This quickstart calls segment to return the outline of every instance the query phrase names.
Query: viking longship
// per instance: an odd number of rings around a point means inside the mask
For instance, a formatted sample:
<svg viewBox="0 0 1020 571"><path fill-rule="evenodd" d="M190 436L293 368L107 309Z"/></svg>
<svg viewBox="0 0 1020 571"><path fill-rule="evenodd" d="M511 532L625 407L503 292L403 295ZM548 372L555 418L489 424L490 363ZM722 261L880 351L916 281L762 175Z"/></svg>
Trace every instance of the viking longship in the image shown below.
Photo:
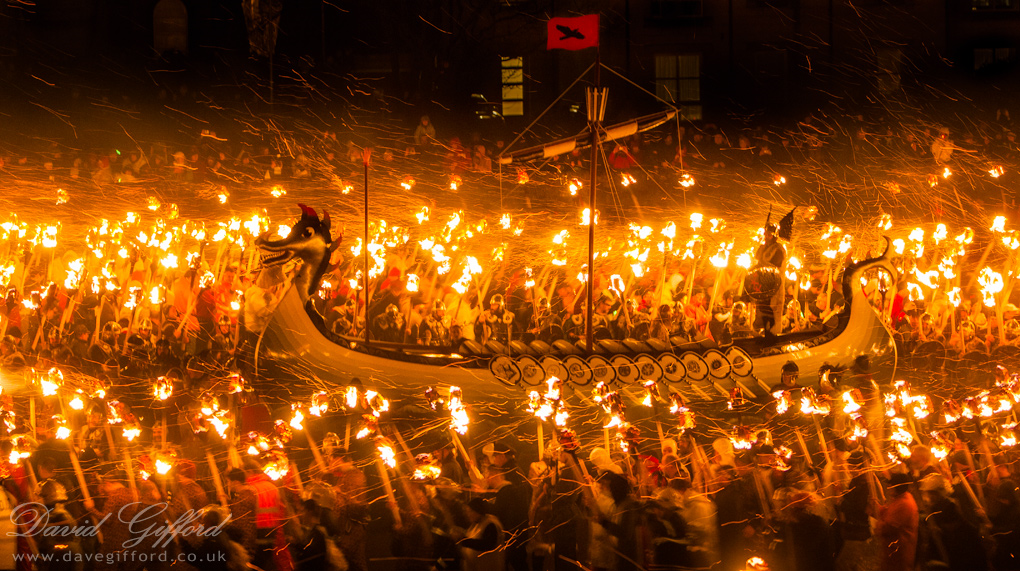
<svg viewBox="0 0 1020 571"><path fill-rule="evenodd" d="M664 341L649 339L596 340L589 349L583 340L576 343L511 340L507 343L466 341L444 348L381 343L334 335L310 301L318 290L334 245L328 214L320 219L313 209L302 206L302 214L286 239L264 235L256 241L263 261L256 287L278 293L261 297L246 295L246 304L258 303L259 307L246 307L245 314L262 316L244 324L244 375L256 382L267 378L290 386L309 381L329 385L346 385L356 378L396 399L402 394L419 395L429 385L457 385L472 399L503 399L518 396L554 376L577 388L602 383L623 387L655 381L694 398L720 396L739 386L748 396L762 396L780 381L782 366L792 359L802 372L801 385L818 381L815 371L848 369L859 355L869 355L874 373L892 379L898 357L893 336L870 302L861 285L865 272L880 269L896 277L896 271L887 258L888 240L884 254L848 264L839 285L846 302L824 331L735 340L727 346L708 341L693 343L677 337ZM296 274L284 279L283 266L298 259Z"/></svg>

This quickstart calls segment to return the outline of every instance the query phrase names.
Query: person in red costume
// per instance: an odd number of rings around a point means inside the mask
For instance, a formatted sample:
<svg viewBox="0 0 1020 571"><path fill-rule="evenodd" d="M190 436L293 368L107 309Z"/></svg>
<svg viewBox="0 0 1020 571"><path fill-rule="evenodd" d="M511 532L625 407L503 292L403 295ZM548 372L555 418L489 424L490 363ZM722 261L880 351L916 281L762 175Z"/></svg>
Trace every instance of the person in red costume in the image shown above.
<svg viewBox="0 0 1020 571"><path fill-rule="evenodd" d="M911 479L908 474L892 474L889 483L889 501L881 510L879 517L879 524L877 532L882 551L881 571L909 571L913 569L916 555L919 514L916 502L909 490Z"/></svg>

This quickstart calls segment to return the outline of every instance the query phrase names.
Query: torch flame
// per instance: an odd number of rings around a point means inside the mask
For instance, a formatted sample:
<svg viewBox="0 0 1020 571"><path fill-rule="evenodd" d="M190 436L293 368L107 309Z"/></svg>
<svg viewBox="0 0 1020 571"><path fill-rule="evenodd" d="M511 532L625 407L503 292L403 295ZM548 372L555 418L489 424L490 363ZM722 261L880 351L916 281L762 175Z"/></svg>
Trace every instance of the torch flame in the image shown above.
<svg viewBox="0 0 1020 571"><path fill-rule="evenodd" d="M392 468L396 468L396 460L395 453L391 445L385 444L379 444L377 448L380 458L387 467Z"/></svg>
<svg viewBox="0 0 1020 571"><path fill-rule="evenodd" d="M155 380L153 392L155 398L161 401L165 401L172 396L173 390L173 385L171 380L164 376L161 376Z"/></svg>
<svg viewBox="0 0 1020 571"><path fill-rule="evenodd" d="M994 271L990 267L986 267L981 270L978 281L982 286L981 292L983 296L983 302L986 307L994 307L996 303L995 300L995 295L1003 290L1004 284L1002 275Z"/></svg>
<svg viewBox="0 0 1020 571"><path fill-rule="evenodd" d="M997 216L993 218L993 222L989 230L996 233L1001 233L1005 231L1004 227L1006 220L1006 216Z"/></svg>
<svg viewBox="0 0 1020 571"><path fill-rule="evenodd" d="M462 400L462 392L460 388L455 386L450 386L450 397L447 404L451 417L451 421L450 428L463 435L467 433L470 420L468 416Z"/></svg>

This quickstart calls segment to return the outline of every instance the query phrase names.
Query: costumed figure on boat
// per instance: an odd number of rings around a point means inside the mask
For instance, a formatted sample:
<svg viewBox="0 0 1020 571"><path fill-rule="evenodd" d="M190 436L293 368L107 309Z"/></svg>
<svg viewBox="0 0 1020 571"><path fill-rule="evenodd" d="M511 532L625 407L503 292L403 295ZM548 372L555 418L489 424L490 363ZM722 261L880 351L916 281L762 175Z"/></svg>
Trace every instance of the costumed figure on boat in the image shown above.
<svg viewBox="0 0 1020 571"><path fill-rule="evenodd" d="M897 272L885 254L850 263L843 273L840 288L848 303L836 312L830 329L774 336L773 328L779 327L783 301L781 271L787 255L780 241L791 237L792 212L770 230L757 255L758 263L744 285L760 312L771 310L768 327L772 341L746 337L749 328L742 305L734 304L729 344L677 335L675 319L667 304L640 336L635 328L621 338L598 339L590 350L581 339L571 342L569 326L557 332L550 344L540 338L556 329L543 299L521 329L499 293L474 321L483 334L478 341L462 338L451 328L447 339L445 307L435 303L413 342L377 343L375 336L336 335L312 303L338 243L331 235L328 215L320 219L312 209L302 206L302 215L285 239L266 232L255 241L261 255L261 269L255 283L245 294L238 359L243 375L254 383L268 379L264 391L301 382L348 384L355 379L394 399L419 395L426 386L449 384L461 387L467 400L498 400L543 384L552 375L577 387L599 382L629 384L652 380L697 394L726 393L738 386L748 395L779 383L783 365L792 359L805 371L850 367L857 356L867 355L882 378L891 378L896 366L896 347L890 332L858 285L865 272L880 269L895 277ZM597 313L606 318L602 330L611 331L612 297L601 297ZM359 322L356 309L348 319Z"/></svg>
<svg viewBox="0 0 1020 571"><path fill-rule="evenodd" d="M764 228L764 241L755 253L756 265L749 271L745 281L745 288L755 305L756 320L755 329L769 339L782 334L782 319L785 303L785 291L783 285L783 274L786 257L786 246L779 240L789 241L792 236L793 216L796 206L777 225L770 223L771 209Z"/></svg>

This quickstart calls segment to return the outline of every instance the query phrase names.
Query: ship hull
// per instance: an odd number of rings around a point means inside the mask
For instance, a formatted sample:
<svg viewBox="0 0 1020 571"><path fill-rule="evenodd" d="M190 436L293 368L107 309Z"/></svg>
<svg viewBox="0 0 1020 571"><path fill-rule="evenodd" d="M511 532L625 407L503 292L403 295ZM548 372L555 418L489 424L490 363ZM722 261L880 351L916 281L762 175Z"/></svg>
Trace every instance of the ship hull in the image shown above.
<svg viewBox="0 0 1020 571"><path fill-rule="evenodd" d="M895 373L897 354L893 336L861 290L859 278L868 269L881 267L895 277L895 271L883 256L850 265L844 273L843 293L852 302L834 319L836 326L814 336L803 334L776 337L767 348L760 339L741 340L730 346L676 345L631 340L601 343L593 354L561 343L544 354L531 348L499 354L479 352L475 354L429 353L427 349L389 349L351 340L331 339L306 308L294 287L286 293L265 330L248 341L255 351L248 359L250 374L288 389L304 384L327 388L345 386L357 379L364 385L386 393L389 398L418 395L428 386L460 386L469 400L503 400L519 397L551 376L566 380L569 385L582 387L602 381L623 386L654 380L693 399L717 398L740 386L749 397L762 397L779 383L783 365L792 360L800 369L802 386L818 383L818 371L827 366L840 371L850 368L859 355L869 355L876 381L891 380Z"/></svg>

